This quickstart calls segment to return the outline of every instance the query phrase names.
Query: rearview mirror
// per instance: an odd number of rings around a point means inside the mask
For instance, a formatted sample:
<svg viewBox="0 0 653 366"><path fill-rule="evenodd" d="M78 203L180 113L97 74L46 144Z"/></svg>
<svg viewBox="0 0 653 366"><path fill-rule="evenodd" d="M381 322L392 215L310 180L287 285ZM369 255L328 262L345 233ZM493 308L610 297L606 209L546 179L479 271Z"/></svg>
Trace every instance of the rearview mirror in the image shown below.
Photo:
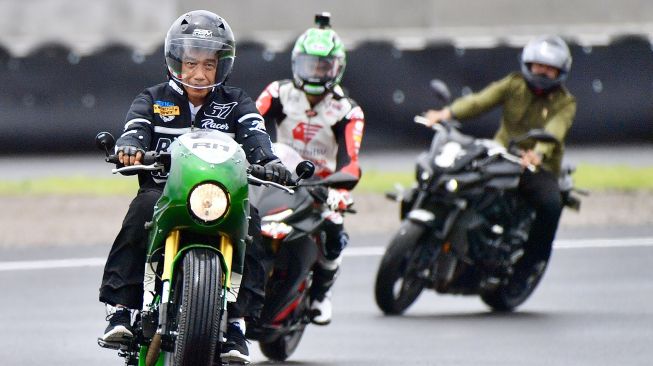
<svg viewBox="0 0 653 366"><path fill-rule="evenodd" d="M111 150L115 147L115 138L108 132L101 132L96 135L95 140L96 146L97 148L106 152L107 156L111 154Z"/></svg>
<svg viewBox="0 0 653 366"><path fill-rule="evenodd" d="M309 178L313 176L315 170L315 166L311 161L305 160L304 160L297 165L296 169L296 173L298 177L299 180L305 179Z"/></svg>
<svg viewBox="0 0 653 366"><path fill-rule="evenodd" d="M508 148L511 152L517 146L524 141L529 140L533 140L539 142L549 143L560 144L556 137L550 133L542 129L533 129L528 132L510 141Z"/></svg>
<svg viewBox="0 0 653 366"><path fill-rule="evenodd" d="M558 143L558 141L554 135L544 130L540 129L532 129L526 134L522 140L531 139L539 142L552 143Z"/></svg>
<svg viewBox="0 0 653 366"><path fill-rule="evenodd" d="M445 82L439 79L434 79L430 81L430 88L434 93L437 100L444 105L449 104L451 100L451 94L449 89Z"/></svg>

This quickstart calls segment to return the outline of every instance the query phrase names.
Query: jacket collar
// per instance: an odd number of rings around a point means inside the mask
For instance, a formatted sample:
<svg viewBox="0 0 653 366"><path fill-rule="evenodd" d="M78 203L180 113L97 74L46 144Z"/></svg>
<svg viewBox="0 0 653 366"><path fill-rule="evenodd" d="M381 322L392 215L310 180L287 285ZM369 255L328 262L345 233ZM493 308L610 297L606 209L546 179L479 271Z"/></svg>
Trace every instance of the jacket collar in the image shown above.
<svg viewBox="0 0 653 366"><path fill-rule="evenodd" d="M182 84L179 83L172 79L168 80L168 84L177 94L181 96L186 100L188 99L187 94ZM207 96L205 101L204 104L213 99L217 90L217 89L221 87L221 85L219 86L213 87Z"/></svg>

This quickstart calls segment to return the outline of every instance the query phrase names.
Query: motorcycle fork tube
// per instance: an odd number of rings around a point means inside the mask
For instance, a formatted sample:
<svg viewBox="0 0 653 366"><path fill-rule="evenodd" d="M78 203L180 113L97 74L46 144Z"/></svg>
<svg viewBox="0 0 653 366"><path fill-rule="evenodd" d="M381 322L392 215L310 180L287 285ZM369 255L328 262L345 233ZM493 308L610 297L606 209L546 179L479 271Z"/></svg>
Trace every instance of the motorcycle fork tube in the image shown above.
<svg viewBox="0 0 653 366"><path fill-rule="evenodd" d="M271 242L271 246L270 244L271 249L274 254L278 253L281 243L281 239L272 239Z"/></svg>
<svg viewBox="0 0 653 366"><path fill-rule="evenodd" d="M175 258L179 250L180 238L180 234L179 230L173 230L168 235L165 242L164 257L164 264L162 276L162 295L161 308L159 314L159 324L160 328L159 333L164 335L168 333L167 325L168 315L168 309L170 297L170 285L172 277L172 272Z"/></svg>
<svg viewBox="0 0 653 366"><path fill-rule="evenodd" d="M423 202L427 196L426 193L422 190L420 190L411 209L413 210L421 208Z"/></svg>
<svg viewBox="0 0 653 366"><path fill-rule="evenodd" d="M460 214L466 207L466 202L461 200L457 200L454 207L452 212L446 218L441 231L436 231L435 234L438 239L443 240L448 236L454 224L458 218Z"/></svg>
<svg viewBox="0 0 653 366"><path fill-rule="evenodd" d="M232 279L231 272L234 248L231 240L227 235L222 235L220 240L219 249L222 255L223 264L224 268L223 273L223 289L234 289L231 291L235 291L235 296L237 299L237 293L240 286L240 278L234 279L239 283L231 284ZM225 301L224 305L226 305L227 296L222 296Z"/></svg>

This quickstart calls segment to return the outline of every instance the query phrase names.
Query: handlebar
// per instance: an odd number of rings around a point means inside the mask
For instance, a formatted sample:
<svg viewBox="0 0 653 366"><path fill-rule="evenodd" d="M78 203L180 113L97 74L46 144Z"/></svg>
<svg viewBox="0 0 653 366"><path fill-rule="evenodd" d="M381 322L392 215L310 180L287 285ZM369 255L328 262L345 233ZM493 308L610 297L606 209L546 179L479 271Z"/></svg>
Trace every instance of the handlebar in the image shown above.
<svg viewBox="0 0 653 366"><path fill-rule="evenodd" d="M296 189L300 187L308 187L306 188L321 186L327 186L332 183L325 179L312 181L299 179L293 184L285 186L271 181L265 180L265 168L259 165L250 165L247 169L247 174L248 182L252 184L259 185L270 186L284 191L290 194L294 194ZM354 214L358 212L350 206L338 211ZM321 203L325 204L325 201L319 200Z"/></svg>
<svg viewBox="0 0 653 366"><path fill-rule="evenodd" d="M421 124L437 131L447 130L452 127L458 129L461 127L460 122L454 119L444 120L434 124L430 125L430 120L425 117L421 115L415 115L412 120L416 123Z"/></svg>
<svg viewBox="0 0 653 366"><path fill-rule="evenodd" d="M297 188L297 185L284 186L284 185L274 182L265 179L265 167L258 165L250 165L247 169L247 178L249 183L257 185L271 186L284 191L290 194L294 194L293 188Z"/></svg>
<svg viewBox="0 0 653 366"><path fill-rule="evenodd" d="M460 122L456 120L451 120L441 121L437 123L430 125L430 120L425 117L421 115L416 115L413 119L415 123L421 124L434 130L439 133L444 132L448 132L452 128L460 129L461 125ZM511 162L521 165L521 159L519 156L515 155L508 151L503 149L500 151L496 151L495 154L500 156ZM528 164L525 168L534 174L537 171L538 167L532 164Z"/></svg>
<svg viewBox="0 0 653 366"><path fill-rule="evenodd" d="M520 157L517 156L507 152L501 152L499 155L503 158L507 160L516 164L520 164L521 166L521 161ZM534 165L529 163L525 168L531 172L531 173L535 173L538 169L538 167Z"/></svg>
<svg viewBox="0 0 653 366"><path fill-rule="evenodd" d="M143 154L141 161L141 164L126 166L122 166L112 169L112 174L123 173L128 173L140 171L164 171L167 163L169 160L169 153L152 151L150 151ZM122 165L119 160L117 153L112 155L108 155L105 159L106 162L117 165Z"/></svg>

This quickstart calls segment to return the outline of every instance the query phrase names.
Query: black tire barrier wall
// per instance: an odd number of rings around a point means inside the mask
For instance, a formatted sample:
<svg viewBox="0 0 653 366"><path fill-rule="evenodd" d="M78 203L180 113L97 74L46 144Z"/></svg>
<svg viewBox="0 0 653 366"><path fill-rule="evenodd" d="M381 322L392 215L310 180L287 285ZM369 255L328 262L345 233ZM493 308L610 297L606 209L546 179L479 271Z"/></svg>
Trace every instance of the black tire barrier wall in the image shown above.
<svg viewBox="0 0 653 366"><path fill-rule="evenodd" d="M123 46L110 46L87 57L80 58L62 46L48 45L23 58L13 58L4 50L0 48L0 153L90 152L94 149L93 138L98 131L106 130L118 135L122 129L125 114L133 98L145 88L166 79L162 48L150 55L143 55ZM411 122L413 116L437 105L428 84L431 79L440 78L448 84L454 97L480 89L490 82L518 69L519 48L503 46L485 49L459 49L447 44L432 44L421 50L401 51L386 42L363 43L348 53L348 64L343 83L350 94L365 110L367 123L363 146L364 150L407 148L427 145L431 137L431 132ZM653 140L653 61L651 45L647 39L638 37L623 37L606 46L585 47L571 45L574 61L567 85L578 101L577 117L567 140L572 144L609 144L649 142ZM290 48L277 53L266 51L261 44L241 42L234 70L229 83L244 88L254 99L271 80L291 77L290 64ZM500 111L496 110L483 117L465 123L464 132L489 138L497 127Z"/></svg>

